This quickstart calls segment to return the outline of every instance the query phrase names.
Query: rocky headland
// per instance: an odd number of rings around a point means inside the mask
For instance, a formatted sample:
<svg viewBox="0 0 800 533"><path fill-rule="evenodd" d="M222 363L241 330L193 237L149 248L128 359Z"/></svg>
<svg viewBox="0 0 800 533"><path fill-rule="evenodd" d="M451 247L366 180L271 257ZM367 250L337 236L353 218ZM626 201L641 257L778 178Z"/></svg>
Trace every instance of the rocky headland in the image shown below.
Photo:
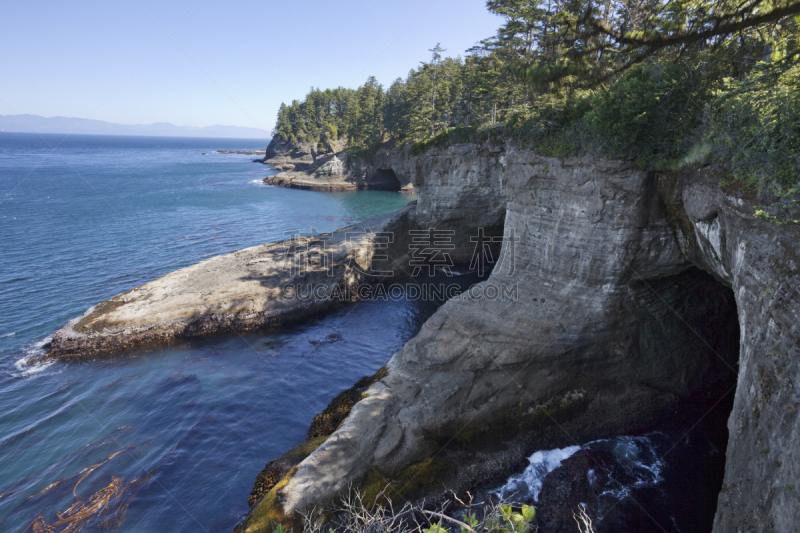
<svg viewBox="0 0 800 533"><path fill-rule="evenodd" d="M431 228L453 232L453 261L470 264L480 230L511 259L495 269L481 287L514 287L513 297L493 298L465 295L445 303L378 375L357 385L353 398L330 427L262 473L252 496L253 510L241 529L266 532L274 521L291 522L298 512L326 506L354 485L375 496L385 487L398 499L436 498L446 487L459 491L500 480L533 450L563 447L648 426L700 390L722 390L733 396L724 478L715 519L714 531L791 531L800 518L796 479L800 467L798 409L800 286L800 227L774 224L754 216L759 199L721 185L717 168L701 165L673 174L642 170L632 162L594 158L547 158L500 141L439 147L412 157L407 147L383 148L368 157L355 157L334 149L320 156L313 148L272 142L263 162L294 167L272 178L286 186L354 186L378 179L414 186L419 201L381 223L362 224L365 240L349 244L339 232L330 235L337 281L344 284L364 282L347 267L355 256L362 267L371 263L376 228L396 234L392 244L381 249L382 259L407 274L410 229ZM288 241L245 250L195 265L96 306L54 335L50 357L77 358L179 337L276 325L331 306L328 293L310 302L287 303L279 298L281 284L292 281L292 268L276 260L296 244ZM308 263L303 251L289 262Z"/></svg>
<svg viewBox="0 0 800 533"><path fill-rule="evenodd" d="M724 479L715 520L715 531L786 531L800 519L800 509L794 489L799 456L793 443L798 435L796 379L800 370L798 362L798 227L777 225L755 217L757 199L732 189L722 189L717 168L704 165L671 175L641 170L634 163L590 158L550 159L508 144L437 147L418 157L405 157L401 148L386 158L396 176L413 184L419 196L414 215L417 227L451 227L461 236L455 253L465 258L474 251L467 238L476 225L501 224L505 251L514 254L514 269L496 269L484 285L516 285L517 299L460 298L446 303L386 366L386 375L369 387L339 429L281 478L255 508L244 529L261 532L271 520L290 520L295 512L326 505L354 485L371 494L384 485L398 498L432 497L446 487L461 491L496 478L529 450L561 447L642 427L699 389L728 385L733 398Z"/></svg>
<svg viewBox="0 0 800 533"><path fill-rule="evenodd" d="M376 234L388 228L402 228L408 216L408 207L394 214L375 217L361 224L318 236L301 236L281 242L262 245L213 258L177 271L96 305L55 333L46 350L46 358L77 360L107 355L123 350L167 343L180 339L220 333L231 333L282 325L357 299L359 285L369 278L363 274L374 265L388 271L395 267L379 252L376 257Z"/></svg>
<svg viewBox="0 0 800 533"><path fill-rule="evenodd" d="M264 158L256 161L271 165L271 169L280 172L264 179L265 184L307 190L330 191L377 190L394 191L404 193L414 193L414 187L408 179L408 173L402 173L400 179L393 168L400 165L402 160L407 160L407 153L383 147L369 156L354 157L344 150L344 140L328 142L324 153L317 152L317 148L307 143L289 143L280 141L276 138L269 144Z"/></svg>

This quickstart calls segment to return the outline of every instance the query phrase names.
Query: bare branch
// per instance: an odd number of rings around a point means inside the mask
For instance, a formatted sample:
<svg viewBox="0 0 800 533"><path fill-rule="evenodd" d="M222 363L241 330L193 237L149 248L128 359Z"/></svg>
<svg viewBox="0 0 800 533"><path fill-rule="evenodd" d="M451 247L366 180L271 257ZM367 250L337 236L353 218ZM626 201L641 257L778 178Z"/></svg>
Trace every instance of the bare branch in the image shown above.
<svg viewBox="0 0 800 533"><path fill-rule="evenodd" d="M427 515L435 516L453 523L465 528L472 533L477 533L474 529L467 524L462 521L455 519L441 513L430 511L420 509L420 511Z"/></svg>

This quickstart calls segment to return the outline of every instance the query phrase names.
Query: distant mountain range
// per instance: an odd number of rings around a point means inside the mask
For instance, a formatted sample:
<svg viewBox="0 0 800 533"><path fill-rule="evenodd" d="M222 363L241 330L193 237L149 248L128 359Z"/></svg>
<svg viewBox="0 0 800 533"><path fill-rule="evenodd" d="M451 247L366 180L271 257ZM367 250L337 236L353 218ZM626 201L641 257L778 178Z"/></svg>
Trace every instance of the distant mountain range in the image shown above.
<svg viewBox="0 0 800 533"><path fill-rule="evenodd" d="M121 135L140 136L198 137L215 138L244 138L269 139L269 135L256 128L216 125L201 127L179 126L166 122L147 124L125 125L96 120L67 117L45 117L27 114L21 115L0 115L0 132L75 134Z"/></svg>

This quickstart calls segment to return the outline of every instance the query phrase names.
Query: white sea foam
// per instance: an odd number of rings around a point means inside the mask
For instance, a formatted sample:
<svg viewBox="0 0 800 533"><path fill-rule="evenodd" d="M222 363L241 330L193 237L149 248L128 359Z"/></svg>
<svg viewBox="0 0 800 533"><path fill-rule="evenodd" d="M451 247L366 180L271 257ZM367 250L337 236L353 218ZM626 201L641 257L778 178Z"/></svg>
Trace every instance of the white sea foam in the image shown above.
<svg viewBox="0 0 800 533"><path fill-rule="evenodd" d="M622 485L616 485L612 488L601 493L600 496L611 496L616 499L622 499L627 497L632 489L647 486L654 486L662 481L662 474L665 464L656 451L653 443L648 437L634 437L625 436L612 439L594 442L604 444L610 447L609 451L613 454L616 462L624 470L625 474L633 482L628 482Z"/></svg>
<svg viewBox="0 0 800 533"><path fill-rule="evenodd" d="M493 492L502 500L530 497L536 500L542 488L542 484L545 477L559 466L565 460L581 449L580 445L565 448L543 451L538 451L529 457L530 465L520 474L511 476L506 484Z"/></svg>
<svg viewBox="0 0 800 533"><path fill-rule="evenodd" d="M12 336L16 335L16 332L13 332L0 336L0 338L12 337Z"/></svg>
<svg viewBox="0 0 800 533"><path fill-rule="evenodd" d="M24 356L14 363L14 367L20 372L12 374L12 377L28 377L42 372L54 364L53 360L48 361L31 365L30 361L44 354L44 346L52 341L52 337L48 337L27 347L24 351Z"/></svg>
<svg viewBox="0 0 800 533"><path fill-rule="evenodd" d="M600 497L607 496L617 500L628 497L632 489L649 486L655 486L663 480L662 473L666 465L659 456L651 439L644 436L636 437L623 436L615 438L592 441L583 446L588 449L601 449L614 455L615 466L607 473L612 479L605 486L606 490L600 493ZM551 472L560 466L562 462L582 448L580 445L567 448L536 452L529 457L530 464L522 473L510 477L505 485L491 492L502 500L518 500L530 498L537 500L545 477ZM589 482L592 486L598 482L598 476L593 468L586 472ZM618 468L626 482L621 484L614 479L616 475L613 471Z"/></svg>

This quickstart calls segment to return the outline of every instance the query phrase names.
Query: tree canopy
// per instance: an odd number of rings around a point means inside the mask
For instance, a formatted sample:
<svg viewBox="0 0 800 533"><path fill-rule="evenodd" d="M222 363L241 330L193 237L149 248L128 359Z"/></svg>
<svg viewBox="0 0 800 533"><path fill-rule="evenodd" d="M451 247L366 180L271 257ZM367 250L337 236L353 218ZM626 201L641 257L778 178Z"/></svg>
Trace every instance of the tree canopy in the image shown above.
<svg viewBox="0 0 800 533"><path fill-rule="evenodd" d="M487 0L487 9L504 19L496 34L480 42L462 57L445 57L440 44L430 49L431 57L385 88L372 77L359 88L312 89L303 101L281 106L274 135L287 141L316 143L323 149L327 140L346 139L349 148L370 148L385 142L414 143L420 149L436 144L491 135L490 130L502 127L505 137L549 155L568 155L587 151L640 160L647 165L672 164L715 151L731 155L740 177L786 191L792 176L798 176L800 139L798 84L800 55L800 0Z"/></svg>

